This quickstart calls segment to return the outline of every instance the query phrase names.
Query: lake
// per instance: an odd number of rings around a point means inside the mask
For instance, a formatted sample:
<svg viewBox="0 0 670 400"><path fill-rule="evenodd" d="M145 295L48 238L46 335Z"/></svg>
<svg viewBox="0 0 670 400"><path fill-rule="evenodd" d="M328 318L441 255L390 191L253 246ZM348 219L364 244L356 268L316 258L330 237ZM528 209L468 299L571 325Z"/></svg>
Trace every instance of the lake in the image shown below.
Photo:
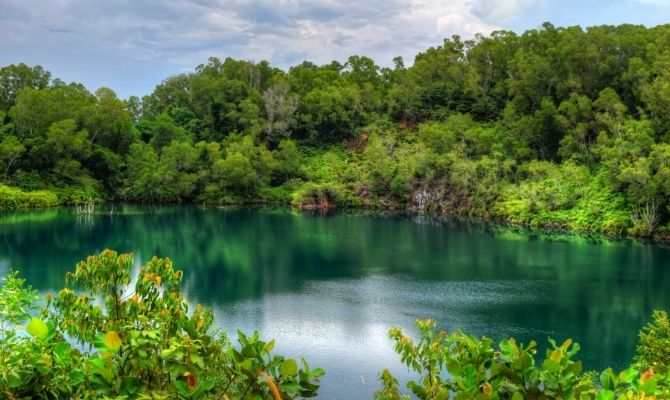
<svg viewBox="0 0 670 400"><path fill-rule="evenodd" d="M523 343L535 338L544 352L548 336L560 340L571 337L582 345L581 358L589 369L627 366L633 355L639 328L649 319L653 308L670 308L670 247L643 242L600 239L586 236L551 234L504 228L494 224L421 214L335 211L306 213L284 208L239 208L209 209L192 206L162 207L115 206L113 214L79 218L73 210L64 208L0 214L0 272L2 276L15 267L40 292L57 291L64 285L64 276L78 261L107 247L135 254L136 263L145 263L152 255L169 256L185 272L184 287L190 302L214 307L218 323L234 338L237 328L247 332L260 330L264 339L276 338L278 352L290 357L305 357L311 365L326 368L319 399L370 399L379 386L376 375L386 367L402 379L409 377L406 367L401 366L386 335L390 327L399 326L412 333L416 318L436 317L442 329L458 329L499 339L513 336Z"/></svg>

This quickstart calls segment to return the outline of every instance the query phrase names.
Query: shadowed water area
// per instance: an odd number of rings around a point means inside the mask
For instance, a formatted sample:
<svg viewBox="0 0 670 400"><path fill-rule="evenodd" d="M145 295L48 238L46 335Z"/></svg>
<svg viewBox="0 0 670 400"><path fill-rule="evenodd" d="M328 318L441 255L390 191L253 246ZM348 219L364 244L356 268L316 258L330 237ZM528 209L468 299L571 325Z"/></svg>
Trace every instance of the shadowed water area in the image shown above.
<svg viewBox="0 0 670 400"><path fill-rule="evenodd" d="M194 207L115 207L114 213L80 217L70 208L0 214L0 275L15 267L40 292L57 291L64 285L64 275L80 260L107 247L135 254L135 264L145 263L152 255L169 256L185 273L184 288L190 301L215 308L218 322L233 338L238 328L246 332L260 330L264 339L276 338L278 352L290 357L304 356L312 365L325 368L320 399L369 399L378 387L377 375L384 367L406 380L408 368L401 366L386 335L389 327L397 325L412 333L415 318L436 317L442 329L458 329L499 339L514 335L521 342L537 339L543 352L547 336L562 340L570 336L582 345L580 356L587 369L621 368L631 361L639 329L649 318L653 308L670 308L670 248L656 244L506 229L492 224L415 214L355 212L305 213L283 208L249 208L209 209Z"/></svg>

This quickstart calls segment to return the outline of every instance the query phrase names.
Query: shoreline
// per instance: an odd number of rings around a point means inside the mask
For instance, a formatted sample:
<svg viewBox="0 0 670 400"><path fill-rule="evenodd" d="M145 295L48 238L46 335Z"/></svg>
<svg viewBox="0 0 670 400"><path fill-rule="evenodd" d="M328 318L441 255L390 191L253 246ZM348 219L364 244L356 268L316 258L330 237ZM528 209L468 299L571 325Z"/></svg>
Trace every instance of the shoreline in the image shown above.
<svg viewBox="0 0 670 400"><path fill-rule="evenodd" d="M336 211L344 211L348 212L357 211L381 213L385 212L408 213L416 215L426 215L436 217L447 217L472 223L476 222L485 223L512 231L523 230L535 234L565 235L591 237L595 239L624 240L670 245L670 234L656 234L650 237L645 237L628 234L618 235L592 230L585 230L559 226L554 224L535 225L510 221L495 216L489 213L485 215L462 214L443 210L426 209L414 206L404 206L380 203L352 206L353 205L339 206L331 202L297 205L288 202L264 201L256 199L246 201L230 202L219 204L214 204L203 202L145 203L129 201L108 201L95 203L96 206L105 205L117 206L122 205L158 207L192 206L208 208L261 207L279 207L307 213L315 213L319 212L324 215ZM0 214L6 214L16 212L47 210L61 208L76 209L77 204L58 204L47 207L21 207L0 210ZM98 216L109 215L119 215L113 212L105 211L80 214L82 215Z"/></svg>

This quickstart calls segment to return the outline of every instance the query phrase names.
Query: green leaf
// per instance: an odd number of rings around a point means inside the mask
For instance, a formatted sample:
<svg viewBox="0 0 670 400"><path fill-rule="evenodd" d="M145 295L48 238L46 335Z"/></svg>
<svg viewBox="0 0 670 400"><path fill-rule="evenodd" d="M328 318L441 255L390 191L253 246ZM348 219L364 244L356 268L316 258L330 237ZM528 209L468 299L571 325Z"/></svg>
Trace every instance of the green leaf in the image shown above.
<svg viewBox="0 0 670 400"><path fill-rule="evenodd" d="M631 383L639 374L639 372L634 368L629 368L619 373L619 378L622 382L627 383Z"/></svg>
<svg viewBox="0 0 670 400"><path fill-rule="evenodd" d="M600 377L600 381L602 385L603 389L611 390L615 389L617 384L617 380L612 369L610 368L607 369L601 373Z"/></svg>
<svg viewBox="0 0 670 400"><path fill-rule="evenodd" d="M513 339L503 340L499 343L499 347L502 354L505 358L509 359L513 359L517 355L519 350L517 345Z"/></svg>
<svg viewBox="0 0 670 400"><path fill-rule="evenodd" d="M609 390L606 390L602 392L597 395L596 400L614 400L615 398L615 393Z"/></svg>
<svg viewBox="0 0 670 400"><path fill-rule="evenodd" d="M66 356L70 353L71 347L69 343L65 342L58 342L54 347L54 354L59 357L62 358Z"/></svg>
<svg viewBox="0 0 670 400"><path fill-rule="evenodd" d="M46 323L48 330L48 337L49 339L53 338L56 332L56 328L54 323L53 321L49 321Z"/></svg>
<svg viewBox="0 0 670 400"><path fill-rule="evenodd" d="M73 370L68 373L68 376L70 380L73 385L78 385L84 381L86 376L85 373L80 370Z"/></svg>
<svg viewBox="0 0 670 400"><path fill-rule="evenodd" d="M253 362L252 359L245 359L245 360L241 362L238 364L241 369L246 370L251 370Z"/></svg>
<svg viewBox="0 0 670 400"><path fill-rule="evenodd" d="M282 362L280 369L282 376L292 376L296 374L298 369L296 361L292 359L287 359Z"/></svg>
<svg viewBox="0 0 670 400"><path fill-rule="evenodd" d="M275 346L275 340L272 340L266 344L263 348L262 353L265 354L269 354Z"/></svg>
<svg viewBox="0 0 670 400"><path fill-rule="evenodd" d="M96 367L93 371L93 373L98 375L102 377L107 383L111 383L113 379L113 375L111 370L107 368Z"/></svg>
<svg viewBox="0 0 670 400"><path fill-rule="evenodd" d="M40 339L45 339L48 337L49 331L47 324L42 321L41 319L37 318L32 318L27 325L26 330L29 334Z"/></svg>
<svg viewBox="0 0 670 400"><path fill-rule="evenodd" d="M546 359L543 363L543 369L553 373L558 373L560 370L560 364L551 359Z"/></svg>
<svg viewBox="0 0 670 400"><path fill-rule="evenodd" d="M121 384L121 392L125 394L125 393L130 394L135 394L139 390L140 390L143 384L141 380L137 378L133 377L125 377Z"/></svg>
<svg viewBox="0 0 670 400"><path fill-rule="evenodd" d="M199 355L195 354L190 354L191 362L201 368L204 368L204 360Z"/></svg>
<svg viewBox="0 0 670 400"><path fill-rule="evenodd" d="M172 383L175 388L177 393L185 397L189 397L191 395L191 391L188 387L186 383L182 381L174 381Z"/></svg>
<svg viewBox="0 0 670 400"><path fill-rule="evenodd" d="M296 383L284 383L279 385L280 389L284 392L294 395L299 393L301 389L300 385Z"/></svg>
<svg viewBox="0 0 670 400"><path fill-rule="evenodd" d="M457 361L452 359L448 359L446 363L446 367L448 372L452 375L460 375L461 370L461 366Z"/></svg>
<svg viewBox="0 0 670 400"><path fill-rule="evenodd" d="M408 381L407 386L418 398L422 399L426 399L427 397L425 389L413 381Z"/></svg>
<svg viewBox="0 0 670 400"><path fill-rule="evenodd" d="M520 355L518 359L514 361L514 364L516 368L521 369L521 370L526 369L532 366L534 361L531 355L526 352L524 352L524 353Z"/></svg>

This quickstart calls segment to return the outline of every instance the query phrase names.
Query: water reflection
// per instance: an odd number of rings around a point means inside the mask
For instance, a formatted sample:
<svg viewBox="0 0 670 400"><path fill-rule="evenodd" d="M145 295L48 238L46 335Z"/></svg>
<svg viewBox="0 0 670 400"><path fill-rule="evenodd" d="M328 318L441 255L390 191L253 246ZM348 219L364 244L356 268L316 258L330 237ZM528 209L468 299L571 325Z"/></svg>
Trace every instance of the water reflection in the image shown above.
<svg viewBox="0 0 670 400"><path fill-rule="evenodd" d="M261 330L266 338L275 337L280 350L296 356L302 355L328 370L323 389L324 398L361 398L377 389L375 375L389 365L398 373L407 370L398 365L385 333L392 324L410 328L415 318L436 317L444 327L501 338L512 335L525 342L534 337L544 346L546 337L572 337L583 344L582 358L589 369L612 364L619 367L630 361L638 330L654 308L670 308L668 264L670 249L646 243L511 229L488 223L420 214L354 212L305 213L284 209L205 209L194 207L122 207L115 208L113 215L93 215L87 224L78 223L76 212L61 209L0 215L0 273L17 266L32 285L43 291L62 288L64 273L85 256L109 247L136 253L136 263L145 262L153 255L170 256L177 266L185 270L185 286L190 300L215 307L220 324L228 329Z"/></svg>

